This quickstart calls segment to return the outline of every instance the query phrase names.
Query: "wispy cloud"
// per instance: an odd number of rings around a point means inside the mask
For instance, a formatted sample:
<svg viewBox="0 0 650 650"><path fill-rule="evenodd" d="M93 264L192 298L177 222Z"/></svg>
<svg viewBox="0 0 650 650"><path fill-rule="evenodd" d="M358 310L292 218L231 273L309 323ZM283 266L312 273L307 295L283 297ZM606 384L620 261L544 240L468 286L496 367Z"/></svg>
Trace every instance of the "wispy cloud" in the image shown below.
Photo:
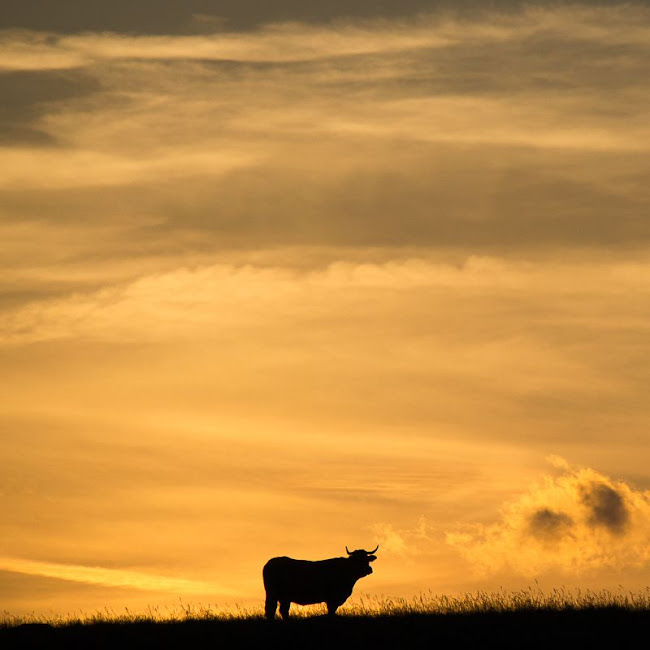
<svg viewBox="0 0 650 650"><path fill-rule="evenodd" d="M643 262L613 261L609 264L591 262L559 263L512 262L502 258L471 256L461 264L455 265L414 258L382 263L337 262L313 270L273 266L233 265L221 264L147 275L135 281L59 299L32 301L28 306L6 311L0 333L0 342L17 343L66 338L118 341L149 340L162 341L201 335L210 338L240 327L256 328L263 322L266 329L274 323L296 324L307 319L313 322L318 317L321 305L329 305L330 314L356 313L354 302L380 293L386 301L401 301L398 296L406 292L426 296L472 297L479 290L484 295L518 297L525 301L550 295L571 302L578 293L586 300L591 296L627 296L634 292L646 292L650 269ZM383 313L387 302L377 307Z"/></svg>
<svg viewBox="0 0 650 650"><path fill-rule="evenodd" d="M2 219L10 224L34 223L35 234L45 226L53 240L77 241L79 248L57 254L57 262L110 255L116 261L154 255L211 253L285 246L371 246L456 247L489 253L560 245L622 247L647 245L648 155L647 87L638 81L647 77L648 12L630 6L605 8L549 7L505 14L487 12L476 20L432 16L400 21L348 22L319 27L287 23L250 32L184 37L139 37L110 34L56 35L5 31L3 62L13 70L3 77L2 95L15 98L6 113L6 146L0 151ZM46 255L37 245L17 247L6 237L7 259L20 266Z"/></svg>
<svg viewBox="0 0 650 650"><path fill-rule="evenodd" d="M69 581L100 585L111 587L125 587L141 590L161 592L170 592L176 594L213 594L223 596L228 596L236 592L222 586L205 582L119 569L47 562L11 557L0 557L0 570L59 579Z"/></svg>
<svg viewBox="0 0 650 650"><path fill-rule="evenodd" d="M340 20L327 26L316 26L298 22L274 23L249 32L228 32L221 29L213 34L182 36L128 36L111 32L60 35L22 30L0 32L1 39L2 66L6 69L39 69L73 67L119 58L156 59L183 59L279 62L309 61L331 57L343 57L364 54L396 52L453 45L464 41L496 43L542 35L546 38L569 39L585 42L606 42L612 44L647 44L650 28L647 23L648 12L639 6L590 8L586 6L575 5L566 7L530 7L518 12L491 12L479 10L460 19L449 13L434 14L421 13L415 18L346 21Z"/></svg>
<svg viewBox="0 0 650 650"><path fill-rule="evenodd" d="M64 36L35 32L1 32L0 51L3 55L1 67L7 69L25 70L34 69L56 69L95 64L103 60L122 59L188 59L280 63L315 60L332 57L341 57L442 46L452 42L451 37L432 29L433 25L430 21L392 25L384 21L365 25L342 25L332 28L319 28L297 23L288 23L269 26L252 33L219 33L202 36L127 36L107 33Z"/></svg>

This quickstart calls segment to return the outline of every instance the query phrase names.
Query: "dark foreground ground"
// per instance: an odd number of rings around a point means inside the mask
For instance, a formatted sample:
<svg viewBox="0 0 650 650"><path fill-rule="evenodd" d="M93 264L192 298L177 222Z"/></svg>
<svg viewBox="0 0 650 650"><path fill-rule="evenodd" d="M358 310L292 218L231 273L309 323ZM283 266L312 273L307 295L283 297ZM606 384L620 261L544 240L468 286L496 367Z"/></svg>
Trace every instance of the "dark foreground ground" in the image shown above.
<svg viewBox="0 0 650 650"><path fill-rule="evenodd" d="M477 649L493 648L510 649L542 648L552 650L561 648L586 649L605 648L612 650L631 648L638 650L649 646L650 610L637 611L618 608L600 608L591 610L514 612L502 613L389 615L372 617L356 616L298 618L287 622L277 621L271 622L256 618L228 620L193 620L174 622L149 622L74 624L59 626L36 624L0 628L0 649L21 648L109 649L122 650L129 648L145 649L258 648L299 648L307 650L322 648L334 650L377 648L386 649L396 648Z"/></svg>

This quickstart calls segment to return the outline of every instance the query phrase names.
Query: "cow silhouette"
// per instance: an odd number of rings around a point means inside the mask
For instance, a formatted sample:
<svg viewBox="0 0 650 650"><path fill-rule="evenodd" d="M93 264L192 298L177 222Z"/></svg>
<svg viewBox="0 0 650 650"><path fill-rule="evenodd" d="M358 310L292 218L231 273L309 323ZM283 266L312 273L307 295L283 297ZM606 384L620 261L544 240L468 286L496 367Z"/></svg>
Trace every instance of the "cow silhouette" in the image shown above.
<svg viewBox="0 0 650 650"><path fill-rule="evenodd" d="M326 603L329 615L334 615L336 611L350 596L357 580L372 573L371 563L378 558L373 554L379 549L378 545L372 552L361 549L349 551L346 546L347 557L339 557L316 561L299 560L286 557L276 557L269 560L263 568L263 579L266 592L265 614L268 619L274 619L279 601L281 617L287 620L291 602L301 605Z"/></svg>

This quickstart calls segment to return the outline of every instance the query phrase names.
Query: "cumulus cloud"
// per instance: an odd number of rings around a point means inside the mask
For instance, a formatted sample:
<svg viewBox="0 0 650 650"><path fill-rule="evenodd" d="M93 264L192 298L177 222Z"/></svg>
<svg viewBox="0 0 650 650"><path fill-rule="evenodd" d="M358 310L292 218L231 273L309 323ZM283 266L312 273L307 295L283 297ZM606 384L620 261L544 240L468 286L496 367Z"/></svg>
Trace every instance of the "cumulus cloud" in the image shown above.
<svg viewBox="0 0 650 650"><path fill-rule="evenodd" d="M570 531L574 524L572 517L565 513L561 512L556 512L548 508L542 508L531 514L529 522L529 529L531 534L537 538L546 539L556 539L570 533Z"/></svg>
<svg viewBox="0 0 650 650"><path fill-rule="evenodd" d="M594 527L601 526L613 533L624 533L630 515L623 495L609 485L602 483L591 483L590 485L582 487L582 502L589 512L587 523Z"/></svg>
<svg viewBox="0 0 650 650"><path fill-rule="evenodd" d="M638 490L621 480L615 480L595 470L565 465L558 475L546 476L542 482L503 508L500 520L489 524L477 524L462 530L447 533L446 540L481 571L487 574L508 571L528 576L538 575L551 570L559 570L568 574L580 574L604 568L620 569L643 566L650 561L650 492Z"/></svg>
<svg viewBox="0 0 650 650"><path fill-rule="evenodd" d="M385 553L405 557L411 557L420 553L422 549L431 539L429 532L429 525L425 517L421 516L414 527L399 528L389 523L383 522L374 524L371 528L383 554Z"/></svg>

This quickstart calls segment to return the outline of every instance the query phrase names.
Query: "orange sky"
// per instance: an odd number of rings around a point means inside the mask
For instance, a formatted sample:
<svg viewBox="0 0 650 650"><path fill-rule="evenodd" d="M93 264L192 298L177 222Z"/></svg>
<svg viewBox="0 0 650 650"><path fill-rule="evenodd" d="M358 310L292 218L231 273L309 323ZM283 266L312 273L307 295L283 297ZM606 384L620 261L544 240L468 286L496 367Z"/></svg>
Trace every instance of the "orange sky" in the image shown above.
<svg viewBox="0 0 650 650"><path fill-rule="evenodd" d="M405 596L530 585L644 588L650 576L650 475L647 470L650 286L648 209L650 12L643 3L574 5L498 2L488 11L473 3L410 1L379 16L368 1L351 1L345 13L283 0L274 14L264 3L161 2L155 17L116 1L112 13L89 1L72 13L30 12L12 1L0 32L0 91L5 101L0 149L0 347L0 610L21 614L171 606L182 602L262 606L261 566L274 554L316 559L380 545L374 574L357 585L357 592Z"/></svg>

